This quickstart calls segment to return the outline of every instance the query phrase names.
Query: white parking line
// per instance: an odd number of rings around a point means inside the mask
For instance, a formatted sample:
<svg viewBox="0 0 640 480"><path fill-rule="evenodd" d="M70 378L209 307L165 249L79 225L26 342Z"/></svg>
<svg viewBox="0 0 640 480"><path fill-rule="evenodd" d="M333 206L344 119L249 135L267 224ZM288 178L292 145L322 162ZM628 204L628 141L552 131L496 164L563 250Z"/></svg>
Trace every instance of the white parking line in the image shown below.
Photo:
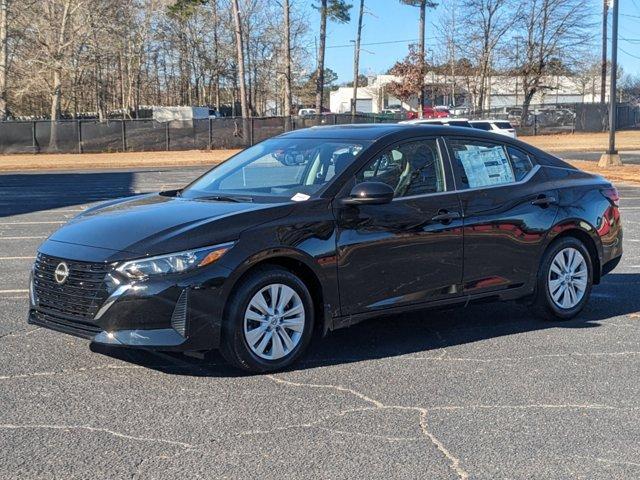
<svg viewBox="0 0 640 480"><path fill-rule="evenodd" d="M0 261L7 260L28 260L26 259L32 260L36 258L33 256L14 256L12 257L0 257Z"/></svg>
<svg viewBox="0 0 640 480"><path fill-rule="evenodd" d="M6 237L0 236L0 241L3 240L22 240L41 239L45 239L48 237L46 236L14 236Z"/></svg>
<svg viewBox="0 0 640 480"><path fill-rule="evenodd" d="M45 224L61 224L68 223L65 221L27 221L23 222L17 221L19 222L0 222L0 225L26 225Z"/></svg>
<svg viewBox="0 0 640 480"><path fill-rule="evenodd" d="M0 294L10 294L23 293L27 293L30 291L27 289L15 289L11 290L0 290Z"/></svg>

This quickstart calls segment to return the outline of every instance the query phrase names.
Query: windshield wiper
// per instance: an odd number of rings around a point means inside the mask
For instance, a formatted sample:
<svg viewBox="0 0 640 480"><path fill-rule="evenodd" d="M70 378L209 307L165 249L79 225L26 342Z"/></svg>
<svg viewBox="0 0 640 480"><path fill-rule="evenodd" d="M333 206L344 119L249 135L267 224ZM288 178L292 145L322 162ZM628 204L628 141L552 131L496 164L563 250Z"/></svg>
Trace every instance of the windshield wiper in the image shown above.
<svg viewBox="0 0 640 480"><path fill-rule="evenodd" d="M209 196L196 197L195 200L215 201L232 202L238 203L247 202L253 202L252 197L242 196L234 196L214 195Z"/></svg>

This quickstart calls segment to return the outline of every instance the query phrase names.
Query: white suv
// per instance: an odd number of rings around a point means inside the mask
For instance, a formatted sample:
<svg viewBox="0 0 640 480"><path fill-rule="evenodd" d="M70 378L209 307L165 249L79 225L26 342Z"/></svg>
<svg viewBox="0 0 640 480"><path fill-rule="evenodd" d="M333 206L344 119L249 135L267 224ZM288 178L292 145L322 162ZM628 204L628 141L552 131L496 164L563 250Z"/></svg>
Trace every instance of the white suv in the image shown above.
<svg viewBox="0 0 640 480"><path fill-rule="evenodd" d="M472 126L469 121L465 118L460 118L444 117L442 118L420 119L415 119L402 121L397 123L403 124L418 125L444 125L458 127L465 127L469 128Z"/></svg>
<svg viewBox="0 0 640 480"><path fill-rule="evenodd" d="M472 120L469 122L473 128L475 128L503 135L513 138L517 138L516 132L514 128L509 121L503 120L489 120L485 119L483 120Z"/></svg>

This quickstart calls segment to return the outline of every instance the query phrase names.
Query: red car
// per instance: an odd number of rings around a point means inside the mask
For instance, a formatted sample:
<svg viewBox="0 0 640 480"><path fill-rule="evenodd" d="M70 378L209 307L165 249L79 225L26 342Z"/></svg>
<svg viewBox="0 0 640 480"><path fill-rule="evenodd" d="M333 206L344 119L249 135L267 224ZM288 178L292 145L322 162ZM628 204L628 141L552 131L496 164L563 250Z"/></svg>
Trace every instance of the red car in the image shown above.
<svg viewBox="0 0 640 480"><path fill-rule="evenodd" d="M449 117L449 112L445 110L441 110L428 106L423 106L423 118L427 119L434 118L444 118ZM418 118L418 113L411 111L407 113L407 119L413 119Z"/></svg>

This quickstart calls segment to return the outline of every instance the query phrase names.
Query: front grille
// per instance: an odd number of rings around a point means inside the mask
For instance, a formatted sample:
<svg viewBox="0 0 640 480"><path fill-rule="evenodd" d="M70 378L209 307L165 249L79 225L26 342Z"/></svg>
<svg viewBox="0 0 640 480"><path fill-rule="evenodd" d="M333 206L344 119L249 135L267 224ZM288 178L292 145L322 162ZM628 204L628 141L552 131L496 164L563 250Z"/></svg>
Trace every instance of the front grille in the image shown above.
<svg viewBox="0 0 640 480"><path fill-rule="evenodd" d="M36 303L38 311L73 321L89 321L93 319L97 312L108 296L107 290L104 282L106 274L111 268L109 264L71 261L40 254L38 254L34 268L33 281ZM69 272L67 279L63 284L58 284L53 276L57 266L63 261L67 264Z"/></svg>
<svg viewBox="0 0 640 480"><path fill-rule="evenodd" d="M91 339L103 330L95 325L86 324L76 320L72 320L47 313L36 311L32 311L30 315L29 322L36 325L85 338Z"/></svg>

